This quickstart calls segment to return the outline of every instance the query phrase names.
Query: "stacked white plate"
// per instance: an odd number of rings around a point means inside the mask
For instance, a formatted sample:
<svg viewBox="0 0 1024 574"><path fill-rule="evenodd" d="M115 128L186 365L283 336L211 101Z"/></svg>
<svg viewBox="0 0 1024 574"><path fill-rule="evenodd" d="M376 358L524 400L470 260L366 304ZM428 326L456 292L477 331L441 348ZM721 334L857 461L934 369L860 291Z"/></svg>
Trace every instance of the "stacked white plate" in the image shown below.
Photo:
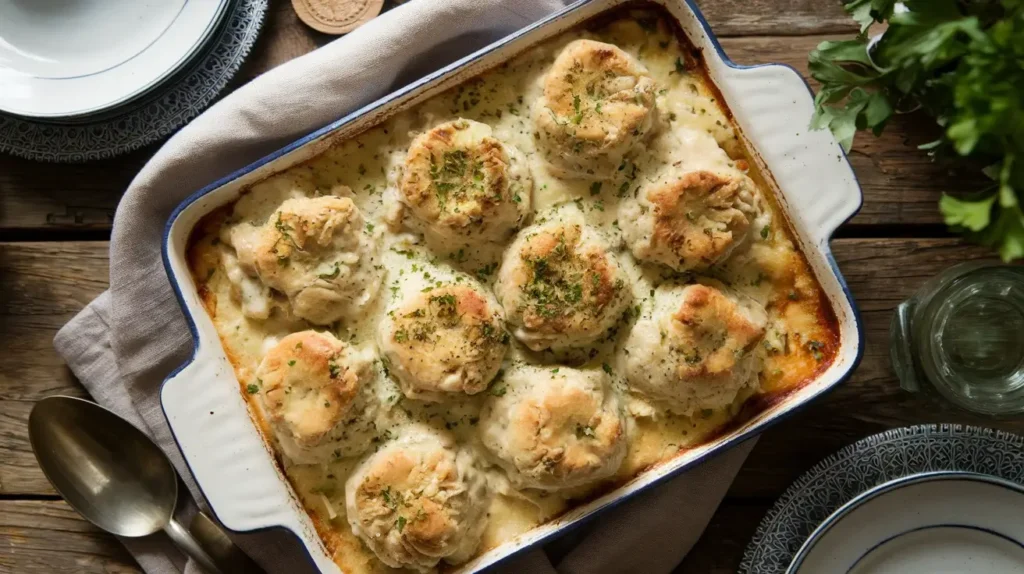
<svg viewBox="0 0 1024 574"><path fill-rule="evenodd" d="M1024 574L1024 437L1000 431L953 425L925 425L892 430L862 440L823 460L794 483L767 514L748 547L738 571L742 574Z"/></svg>
<svg viewBox="0 0 1024 574"><path fill-rule="evenodd" d="M0 150L29 158L56 161L79 161L108 157L134 149L168 135L212 101L238 67L252 45L263 18L267 0L0 0Z"/></svg>
<svg viewBox="0 0 1024 574"><path fill-rule="evenodd" d="M180 69L207 43L226 13L229 0L0 0L0 110L25 117L52 120L78 119L114 109L151 90Z"/></svg>

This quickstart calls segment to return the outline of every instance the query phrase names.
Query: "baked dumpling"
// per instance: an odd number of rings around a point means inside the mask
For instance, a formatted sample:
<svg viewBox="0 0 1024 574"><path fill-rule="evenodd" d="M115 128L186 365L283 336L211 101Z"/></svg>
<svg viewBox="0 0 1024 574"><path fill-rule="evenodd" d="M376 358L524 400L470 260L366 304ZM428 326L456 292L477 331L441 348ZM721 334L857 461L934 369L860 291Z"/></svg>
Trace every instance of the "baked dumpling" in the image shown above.
<svg viewBox="0 0 1024 574"><path fill-rule="evenodd" d="M527 163L517 149L496 139L489 125L466 119L458 119L441 124L418 136L408 150L399 187L400 197L411 213L420 231L448 243L467 244L478 241L503 242L528 218L532 208L532 179Z"/></svg>
<svg viewBox="0 0 1024 574"><path fill-rule="evenodd" d="M423 571L433 568L442 559L455 563L465 561L475 552L486 524L488 493L484 478L474 466L471 455L467 451L459 449L451 435L424 424L414 424L402 430L400 435L363 460L348 478L345 487L347 517L353 532L388 566Z"/></svg>
<svg viewBox="0 0 1024 574"><path fill-rule="evenodd" d="M285 455L297 463L317 463L336 458L360 454L370 445L375 433L373 417L376 411L375 401L367 387L373 376L372 358L337 339L331 334L309 330L291 334L281 339L264 357L256 372L257 384L249 391L256 391L264 414Z"/></svg>
<svg viewBox="0 0 1024 574"><path fill-rule="evenodd" d="M687 416L706 409L719 409L731 405L742 391L757 385L759 366L754 350L764 335L766 320L765 310L753 300L709 285L696 284L687 286L662 286L656 290L654 312L638 320L623 345L621 358L627 382L632 389L663 404L670 410Z"/></svg>
<svg viewBox="0 0 1024 574"><path fill-rule="evenodd" d="M456 393L475 394L485 389L496 374L509 347L509 339L500 308L494 300L480 288L467 282L446 284L426 291L414 291L387 313L378 330L378 348L387 362L389 371L398 381L405 395L410 398L441 402Z"/></svg>
<svg viewBox="0 0 1024 574"><path fill-rule="evenodd" d="M326 325L341 319L357 318L378 293L383 276L382 268L379 264L379 243L366 232L363 217L350 198L335 196L286 199L255 232L240 226L232 234L240 265L253 270L263 284L286 295L296 316L318 325Z"/></svg>
<svg viewBox="0 0 1024 574"><path fill-rule="evenodd" d="M517 339L533 350L558 349L588 344L599 338L620 319L632 297L623 271L616 257L598 231L571 217L564 217L524 229L506 251L498 272L495 292Z"/></svg>
<svg viewBox="0 0 1024 574"><path fill-rule="evenodd" d="M653 129L656 115L656 85L646 68L633 57L614 45L585 39L569 43L558 56L544 79L543 96L534 107L533 116L542 151L555 174L564 177L601 179L611 176L619 166L624 156Z"/></svg>
<svg viewBox="0 0 1024 574"><path fill-rule="evenodd" d="M620 203L619 220L624 239L636 258L663 264L677 271L701 271L728 258L735 250L748 242L754 220L759 213L753 184L747 176L740 174L724 175L710 171L699 170L687 172L650 185L640 190L636 198L629 198Z"/></svg>
<svg viewBox="0 0 1024 574"><path fill-rule="evenodd" d="M507 472L510 480L515 487L553 490L578 486L609 477L618 469L627 451L626 422L617 396L610 390L606 373L598 369L581 370L565 367L524 366L507 373L501 383L501 397L492 393L482 411L479 425L483 443Z"/></svg>

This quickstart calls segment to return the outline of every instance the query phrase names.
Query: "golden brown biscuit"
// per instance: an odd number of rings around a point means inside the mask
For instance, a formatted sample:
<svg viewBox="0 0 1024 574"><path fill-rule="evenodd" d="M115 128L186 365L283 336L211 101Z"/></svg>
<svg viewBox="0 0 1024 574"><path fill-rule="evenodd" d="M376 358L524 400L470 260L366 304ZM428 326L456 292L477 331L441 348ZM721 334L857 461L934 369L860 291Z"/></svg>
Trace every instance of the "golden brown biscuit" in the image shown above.
<svg viewBox="0 0 1024 574"><path fill-rule="evenodd" d="M235 246L241 262L251 261L260 280L266 285L286 295L290 301L296 316L316 324L329 324L340 319L356 317L376 297L382 278L382 267L377 263L379 246L365 231L363 217L351 199L346 197L322 196L311 198L286 199L260 228L256 238Z"/></svg>
<svg viewBox="0 0 1024 574"><path fill-rule="evenodd" d="M490 396L481 414L480 427L483 442L507 472L514 486L550 490L579 486L608 477L616 471L624 458L627 446L625 421L617 397L608 388L607 374L599 370L579 370L566 367L540 367L530 366L517 369L504 376L501 396Z"/></svg>
<svg viewBox="0 0 1024 574"><path fill-rule="evenodd" d="M527 164L514 146L503 143L493 137L490 126L472 120L456 119L439 125L417 137L408 151L399 188L402 200L409 208L419 227L440 239L466 244L476 241L501 242L525 221L532 209L532 180Z"/></svg>
<svg viewBox="0 0 1024 574"><path fill-rule="evenodd" d="M624 273L607 244L596 231L577 221L569 218L531 227L522 231L506 252L498 274L495 292L506 313L507 320L515 327L513 334L530 349L562 348L587 344L597 339L617 322L628 305L631 297Z"/></svg>
<svg viewBox="0 0 1024 574"><path fill-rule="evenodd" d="M485 389L498 371L509 346L509 339L500 310L496 303L479 288L466 284L449 284L426 291L412 293L400 305L388 312L378 331L378 347L388 363L389 370L398 380L405 395L410 398L440 402L451 397L452 393L476 394Z"/></svg>
<svg viewBox="0 0 1024 574"><path fill-rule="evenodd" d="M274 433L288 456L297 462L319 461L337 449L339 456L356 454L366 447L370 439L366 431L373 424L367 419L372 411L366 400L364 389L371 375L370 360L330 334L308 330L291 334L283 338L266 354L256 372L258 392L263 410Z"/></svg>
<svg viewBox="0 0 1024 574"><path fill-rule="evenodd" d="M651 316L643 318L636 323L623 346L622 357L625 374L631 388L664 404L673 411L687 416L706 409L718 409L731 405L741 391L757 383L759 365L753 351L763 336L767 319L764 309L751 299L727 293L710 285L696 284L683 287L664 286L655 291L655 309Z"/></svg>
<svg viewBox="0 0 1024 574"><path fill-rule="evenodd" d="M603 178L612 175L625 155L653 129L656 113L656 84L645 67L634 58L616 46L591 40L578 40L566 45L545 77L543 96L534 108L533 117L545 156L555 173L564 177Z"/></svg>
<svg viewBox="0 0 1024 574"><path fill-rule="evenodd" d="M473 465L470 455L458 449L452 436L421 423L403 429L402 435L362 461L348 479L345 486L347 515L351 528L384 563L395 568L410 568L422 571L434 568L442 558L456 563L469 558L477 547L485 524L488 495L483 477Z"/></svg>
<svg viewBox="0 0 1024 574"><path fill-rule="evenodd" d="M620 205L619 219L625 241L638 259L660 263L679 271L699 271L724 260L749 239L753 220L758 214L752 182L744 175L727 176L708 171L692 171L653 185L641 191L639 197L625 201Z"/></svg>

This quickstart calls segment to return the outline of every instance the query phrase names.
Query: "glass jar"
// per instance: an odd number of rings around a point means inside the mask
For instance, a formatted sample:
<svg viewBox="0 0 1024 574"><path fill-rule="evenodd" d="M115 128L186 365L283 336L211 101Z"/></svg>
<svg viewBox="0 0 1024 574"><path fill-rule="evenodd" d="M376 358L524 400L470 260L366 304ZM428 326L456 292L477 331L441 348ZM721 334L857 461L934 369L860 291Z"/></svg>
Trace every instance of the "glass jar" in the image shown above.
<svg viewBox="0 0 1024 574"><path fill-rule="evenodd" d="M928 281L909 299L898 306L890 327L892 363L903 388L913 392L934 392L961 407L974 412L995 416L1024 413L1024 267L973 262L956 265Z"/></svg>

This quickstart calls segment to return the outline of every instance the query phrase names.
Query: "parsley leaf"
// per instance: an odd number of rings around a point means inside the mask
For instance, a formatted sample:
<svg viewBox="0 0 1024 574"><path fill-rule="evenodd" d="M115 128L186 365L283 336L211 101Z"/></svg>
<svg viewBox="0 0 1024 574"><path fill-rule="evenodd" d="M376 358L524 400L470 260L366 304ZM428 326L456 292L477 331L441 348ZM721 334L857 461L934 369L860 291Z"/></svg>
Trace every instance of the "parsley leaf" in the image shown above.
<svg viewBox="0 0 1024 574"><path fill-rule="evenodd" d="M1015 0L845 0L845 9L861 26L861 35L851 40L822 42L809 56L809 73L822 85L815 98L815 112L810 125L816 129L829 128L844 149L849 150L857 131L870 130L878 135L897 111L920 110L942 128L942 137L919 148L937 158L947 155L961 155L995 180L994 184L963 196L944 194L938 205L948 226L981 243L996 249L1005 261L1024 257L1024 142L1024 56L1024 1ZM879 38L869 41L868 32L876 22L888 26Z"/></svg>

